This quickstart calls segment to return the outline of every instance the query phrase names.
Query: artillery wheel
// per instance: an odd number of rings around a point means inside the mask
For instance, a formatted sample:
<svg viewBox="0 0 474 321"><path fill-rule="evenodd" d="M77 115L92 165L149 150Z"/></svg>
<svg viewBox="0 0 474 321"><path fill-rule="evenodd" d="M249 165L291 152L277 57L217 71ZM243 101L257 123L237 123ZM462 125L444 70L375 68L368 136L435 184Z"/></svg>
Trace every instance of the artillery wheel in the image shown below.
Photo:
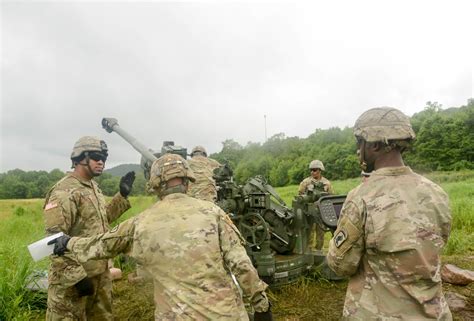
<svg viewBox="0 0 474 321"><path fill-rule="evenodd" d="M268 226L264 219L260 215L256 213L248 213L242 217L238 224L238 228L249 246L252 247L256 246L259 247L263 242L269 238L269 231Z"/></svg>

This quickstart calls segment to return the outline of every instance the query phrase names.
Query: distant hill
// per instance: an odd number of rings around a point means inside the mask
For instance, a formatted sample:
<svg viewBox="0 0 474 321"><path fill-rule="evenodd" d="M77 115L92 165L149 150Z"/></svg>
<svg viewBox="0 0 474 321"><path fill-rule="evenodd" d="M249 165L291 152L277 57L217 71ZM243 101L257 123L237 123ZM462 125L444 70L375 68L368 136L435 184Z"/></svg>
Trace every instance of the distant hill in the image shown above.
<svg viewBox="0 0 474 321"><path fill-rule="evenodd" d="M104 170L106 171L105 172L110 174L113 176L122 176L126 174L126 173L130 171L134 171L138 173L143 171L140 166L139 164L122 164L109 169Z"/></svg>

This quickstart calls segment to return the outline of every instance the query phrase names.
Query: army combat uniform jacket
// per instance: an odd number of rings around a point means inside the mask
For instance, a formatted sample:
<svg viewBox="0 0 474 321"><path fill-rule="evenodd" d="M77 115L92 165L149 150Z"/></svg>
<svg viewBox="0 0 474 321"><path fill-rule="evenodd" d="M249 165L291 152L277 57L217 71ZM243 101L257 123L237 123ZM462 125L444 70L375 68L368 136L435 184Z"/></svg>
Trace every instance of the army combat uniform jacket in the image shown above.
<svg viewBox="0 0 474 321"><path fill-rule="evenodd" d="M109 231L109 224L131 207L129 201L118 193L114 197L109 204L106 204L105 199L96 182L92 180L88 181L80 178L73 173L69 173L55 184L45 197L44 215L46 231L48 235L63 231L66 235L86 237ZM51 263L48 278L49 285L48 298L48 309L57 314L67 314L62 317L73 317L74 311L69 311L75 303L68 304L62 294L70 298L74 297L73 292L65 289L70 288L85 277L92 278L102 274L108 269L107 260L99 260L80 264L72 257L67 255L63 257L51 256ZM58 291L62 293L56 298Z"/></svg>
<svg viewBox="0 0 474 321"><path fill-rule="evenodd" d="M217 196L217 192L215 180L213 178L213 170L221 166L219 162L210 158L202 156L195 156L188 160L188 163L194 174L196 179L194 183L189 183L188 195L200 199L215 202Z"/></svg>
<svg viewBox="0 0 474 321"><path fill-rule="evenodd" d="M302 181L299 186L298 192L300 195L306 193L310 184L314 186L320 182L322 182L324 186L324 191L330 194L333 194L333 191L332 186L329 180L324 177L322 177L318 180L314 179L311 175Z"/></svg>
<svg viewBox="0 0 474 321"><path fill-rule="evenodd" d="M342 318L350 320L451 320L452 317L443 293L440 274L440 253L448 238L451 219L447 194L437 185L425 178L412 172L409 167L390 167L376 170L368 180L350 192L343 206L337 229L330 243L327 259L329 265L337 274L351 277L348 286Z"/></svg>
<svg viewBox="0 0 474 321"><path fill-rule="evenodd" d="M268 301L264 291L267 286L259 277L244 249L240 235L228 217L222 210L212 203L196 199L180 193L168 195L138 216L124 222L109 232L92 238L71 238L67 246L77 257L79 261L111 257L126 251L154 279L155 320L248 320L243 301L231 277L231 273L235 275L245 298L250 302L256 311L262 312L268 310Z"/></svg>

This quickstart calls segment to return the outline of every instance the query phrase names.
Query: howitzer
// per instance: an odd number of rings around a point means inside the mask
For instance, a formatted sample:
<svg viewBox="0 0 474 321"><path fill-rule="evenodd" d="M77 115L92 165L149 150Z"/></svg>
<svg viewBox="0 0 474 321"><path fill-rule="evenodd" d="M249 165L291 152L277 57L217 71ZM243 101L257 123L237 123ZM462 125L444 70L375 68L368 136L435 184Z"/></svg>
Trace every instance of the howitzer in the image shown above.
<svg viewBox="0 0 474 321"><path fill-rule="evenodd" d="M146 179L149 179L149 174L151 167L152 163L156 160L162 155L168 153L173 153L181 155L185 160L187 156L187 149L180 146L175 146L173 141L164 141L160 152L156 152L153 150L146 147L142 144L136 139L119 126L117 119L113 118L102 118L102 126L106 131L110 133L115 132L119 135L125 140L136 150L142 155L141 162L141 166L144 171L144 175Z"/></svg>
<svg viewBox="0 0 474 321"><path fill-rule="evenodd" d="M295 197L292 204L293 209L289 209L285 203L272 187L260 176L252 177L242 186L235 183L232 177L232 171L227 164L214 170L214 178L218 187L217 194L217 203L232 219L247 242L246 249L258 271L259 275L269 284L275 286L290 283L316 266L321 266L325 258L322 253L314 253L308 247L310 231L313 225L317 224L327 231L334 231L337 225L337 220L342 204L345 199L344 195L336 196L325 193L322 185L312 186L307 193ZM331 275L323 271L324 276L329 279Z"/></svg>
<svg viewBox="0 0 474 321"><path fill-rule="evenodd" d="M345 197L328 195L316 189L295 198L290 209L274 189L262 176L251 177L244 185L238 185L233 179L233 171L227 164L214 170L214 177L217 187L217 199L216 204L228 213L246 241L246 249L261 278L271 285L276 286L293 282L324 261L324 254L311 252L308 247L308 237L312 224L318 224L326 230L335 230L339 212ZM132 145L142 156L142 167L147 178L152 162L164 153L176 153L186 158L186 149L165 142L159 154L144 146L120 127L116 119L110 118L104 118L101 125L109 132L114 131Z"/></svg>

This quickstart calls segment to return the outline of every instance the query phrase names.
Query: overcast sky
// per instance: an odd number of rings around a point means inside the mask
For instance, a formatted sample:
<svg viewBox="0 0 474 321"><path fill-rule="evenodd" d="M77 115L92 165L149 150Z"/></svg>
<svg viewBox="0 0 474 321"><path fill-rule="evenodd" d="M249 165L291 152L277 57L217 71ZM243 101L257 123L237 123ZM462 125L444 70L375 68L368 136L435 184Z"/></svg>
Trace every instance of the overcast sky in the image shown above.
<svg viewBox="0 0 474 321"><path fill-rule="evenodd" d="M1 106L0 173L15 168L27 170L69 169L72 145L82 135L96 135L107 141L110 151L108 167L123 163L138 163L140 156L115 133L105 133L100 124L102 117L116 117L123 128L151 148L160 149L163 140L170 140L189 149L198 144L204 145L210 153L220 151L224 139L233 139L244 145L249 141L262 143L265 139L265 114L268 137L281 132L289 136L307 137L317 128L352 126L356 118L366 109L379 106L396 106L410 116L423 109L427 101L437 101L445 107L464 105L473 94L473 1L359 1L268 2L143 2L84 1L74 2L1 2Z"/></svg>

